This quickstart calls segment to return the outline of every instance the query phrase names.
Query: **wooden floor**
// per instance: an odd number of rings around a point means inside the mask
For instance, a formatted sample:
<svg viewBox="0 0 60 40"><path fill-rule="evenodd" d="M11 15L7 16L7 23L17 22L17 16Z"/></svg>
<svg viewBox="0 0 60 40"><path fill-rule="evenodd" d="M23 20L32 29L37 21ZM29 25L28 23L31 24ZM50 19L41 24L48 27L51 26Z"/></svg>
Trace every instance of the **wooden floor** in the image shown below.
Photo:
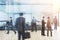
<svg viewBox="0 0 60 40"><path fill-rule="evenodd" d="M41 36L41 31L40 31L34 32L36 31L33 32L29 31L31 35L31 38L29 39L25 39L28 40L60 40L60 27L58 27L58 30L53 30L53 36L51 37L50 35L49 37L45 36ZM11 33L7 34L6 35L7 31L0 31L0 40L18 40L18 36L17 35L19 34L16 33L15 35L14 32L12 31L9 32ZM46 30L45 33L46 35Z"/></svg>

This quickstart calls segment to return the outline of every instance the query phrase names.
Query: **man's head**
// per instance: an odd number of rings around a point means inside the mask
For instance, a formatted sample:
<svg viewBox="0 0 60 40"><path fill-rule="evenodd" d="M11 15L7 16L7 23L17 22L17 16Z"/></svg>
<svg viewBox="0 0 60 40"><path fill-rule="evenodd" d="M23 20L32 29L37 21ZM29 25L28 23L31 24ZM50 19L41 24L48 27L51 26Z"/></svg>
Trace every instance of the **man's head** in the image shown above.
<svg viewBox="0 0 60 40"><path fill-rule="evenodd" d="M50 19L50 17L47 18Z"/></svg>
<svg viewBox="0 0 60 40"><path fill-rule="evenodd" d="M10 18L12 18L11 16Z"/></svg>
<svg viewBox="0 0 60 40"><path fill-rule="evenodd" d="M12 19L12 17L9 18Z"/></svg>
<svg viewBox="0 0 60 40"><path fill-rule="evenodd" d="M23 16L23 13L19 13L20 16Z"/></svg>
<svg viewBox="0 0 60 40"><path fill-rule="evenodd" d="M32 18L35 19L35 17Z"/></svg>
<svg viewBox="0 0 60 40"><path fill-rule="evenodd" d="M44 15L43 18L45 18Z"/></svg>

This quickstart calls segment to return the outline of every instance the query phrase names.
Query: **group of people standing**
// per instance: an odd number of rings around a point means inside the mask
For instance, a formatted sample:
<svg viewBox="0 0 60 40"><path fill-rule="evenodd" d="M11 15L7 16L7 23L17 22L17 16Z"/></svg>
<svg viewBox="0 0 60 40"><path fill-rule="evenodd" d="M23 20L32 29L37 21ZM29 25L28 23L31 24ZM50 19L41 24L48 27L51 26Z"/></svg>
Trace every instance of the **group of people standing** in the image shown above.
<svg viewBox="0 0 60 40"><path fill-rule="evenodd" d="M44 19L45 17L43 15L42 19L42 23L41 21L42 25L41 35L45 36L45 24L47 24L46 28L47 26L47 36L49 36L49 30L52 37L52 25L50 24L54 24L54 29L57 29L57 25L58 21L57 23L57 17L55 15L55 18L54 18L52 23L50 17L47 17L47 21L46 23ZM23 17L23 13L18 14L21 16L17 18L15 24L16 29L18 33L18 40L21 40L21 34L22 36L22 40L24 40L24 36L25 28L25 18ZM35 28L36 33L37 31L36 22L41 22L39 21L38 21L33 17L31 24L32 29L32 33L33 32ZM13 25L8 23L10 22L8 22L7 21L8 26L11 25L11 26ZM11 19L11 21L9 21L12 23L12 17L10 17ZM7 35L9 32L9 27L8 30ZM16 31L14 29L13 31L16 33Z"/></svg>
<svg viewBox="0 0 60 40"><path fill-rule="evenodd" d="M41 35L46 36L45 33L45 28L47 31L47 36L49 36L49 30L52 37L52 25L54 25L54 29L57 30L58 21L56 15L53 19L53 21L50 20L52 19L48 16L47 18L47 22L45 22L46 20L44 20L45 17L43 15L42 20L41 24L42 23ZM33 17L31 24L32 29L32 33L35 29L36 32L37 30L36 22L41 22L39 21L38 21Z"/></svg>
<svg viewBox="0 0 60 40"><path fill-rule="evenodd" d="M45 24L46 24L47 32L47 36L49 36L49 30L52 37L52 24L54 24L54 29L58 30L57 29L57 26L58 22L56 21L58 21L56 15L55 18L54 17L53 21L52 23L50 17L47 17L47 22L45 22L44 18L45 18L43 15L42 22L42 26L41 35L45 36Z"/></svg>

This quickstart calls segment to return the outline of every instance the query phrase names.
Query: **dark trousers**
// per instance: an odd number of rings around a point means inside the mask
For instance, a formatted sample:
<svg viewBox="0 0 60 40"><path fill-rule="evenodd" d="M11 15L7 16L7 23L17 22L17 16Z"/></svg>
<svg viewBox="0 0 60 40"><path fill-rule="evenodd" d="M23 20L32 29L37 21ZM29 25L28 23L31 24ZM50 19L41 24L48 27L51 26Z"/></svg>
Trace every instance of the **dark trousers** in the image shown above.
<svg viewBox="0 0 60 40"><path fill-rule="evenodd" d="M57 24L55 24L54 27L54 29L58 30L57 29Z"/></svg>
<svg viewBox="0 0 60 40"><path fill-rule="evenodd" d="M18 32L18 40L21 40L21 36L22 36L22 40L24 40L24 36L23 38L24 35L25 34L19 31Z"/></svg>
<svg viewBox="0 0 60 40"><path fill-rule="evenodd" d="M52 30L53 29L49 28L47 30L47 36L49 36L49 30L50 32L51 37L52 35Z"/></svg>
<svg viewBox="0 0 60 40"><path fill-rule="evenodd" d="M45 27L42 27L41 34L41 35L45 35Z"/></svg>
<svg viewBox="0 0 60 40"><path fill-rule="evenodd" d="M13 30L15 34L16 32L13 26L12 25L9 25L7 27L7 34L9 34L10 28L10 26L12 27L12 32Z"/></svg>
<svg viewBox="0 0 60 40"><path fill-rule="evenodd" d="M32 31L35 31L33 30L37 31L36 23L32 23Z"/></svg>

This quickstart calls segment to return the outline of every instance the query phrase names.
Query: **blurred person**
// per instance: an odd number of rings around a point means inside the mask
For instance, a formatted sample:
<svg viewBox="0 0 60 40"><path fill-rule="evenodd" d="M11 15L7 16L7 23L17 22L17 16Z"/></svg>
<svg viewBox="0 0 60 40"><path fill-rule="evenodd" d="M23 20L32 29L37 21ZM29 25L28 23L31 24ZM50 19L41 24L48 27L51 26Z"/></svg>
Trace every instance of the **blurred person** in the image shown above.
<svg viewBox="0 0 60 40"><path fill-rule="evenodd" d="M42 22L42 26L41 35L45 36L45 25L46 23L44 19L45 17L43 15Z"/></svg>
<svg viewBox="0 0 60 40"><path fill-rule="evenodd" d="M48 17L47 24L47 36L49 36L49 30L52 37L52 31L51 22L50 17Z"/></svg>
<svg viewBox="0 0 60 40"><path fill-rule="evenodd" d="M57 21L57 17L55 15L55 18L53 20L54 25L54 29L58 30L57 29L57 23L58 25Z"/></svg>
<svg viewBox="0 0 60 40"><path fill-rule="evenodd" d="M16 32L13 25L12 17L11 16L8 24L8 30L7 34L9 34L9 29L10 31L9 27L10 29L10 26L16 35Z"/></svg>
<svg viewBox="0 0 60 40"><path fill-rule="evenodd" d="M10 29L9 25L9 21L6 22L7 32L8 30L7 34L9 34L9 29L10 31L9 27Z"/></svg>
<svg viewBox="0 0 60 40"><path fill-rule="evenodd" d="M32 28L32 32L35 30L37 32L36 22L40 22L36 20L34 16L31 23Z"/></svg>
<svg viewBox="0 0 60 40"><path fill-rule="evenodd" d="M22 40L24 40L24 35L25 29L24 31L25 25L25 18L23 17L23 13L18 14L21 16L17 18L16 21L15 25L18 32L18 40L21 40L21 36L22 36Z"/></svg>

